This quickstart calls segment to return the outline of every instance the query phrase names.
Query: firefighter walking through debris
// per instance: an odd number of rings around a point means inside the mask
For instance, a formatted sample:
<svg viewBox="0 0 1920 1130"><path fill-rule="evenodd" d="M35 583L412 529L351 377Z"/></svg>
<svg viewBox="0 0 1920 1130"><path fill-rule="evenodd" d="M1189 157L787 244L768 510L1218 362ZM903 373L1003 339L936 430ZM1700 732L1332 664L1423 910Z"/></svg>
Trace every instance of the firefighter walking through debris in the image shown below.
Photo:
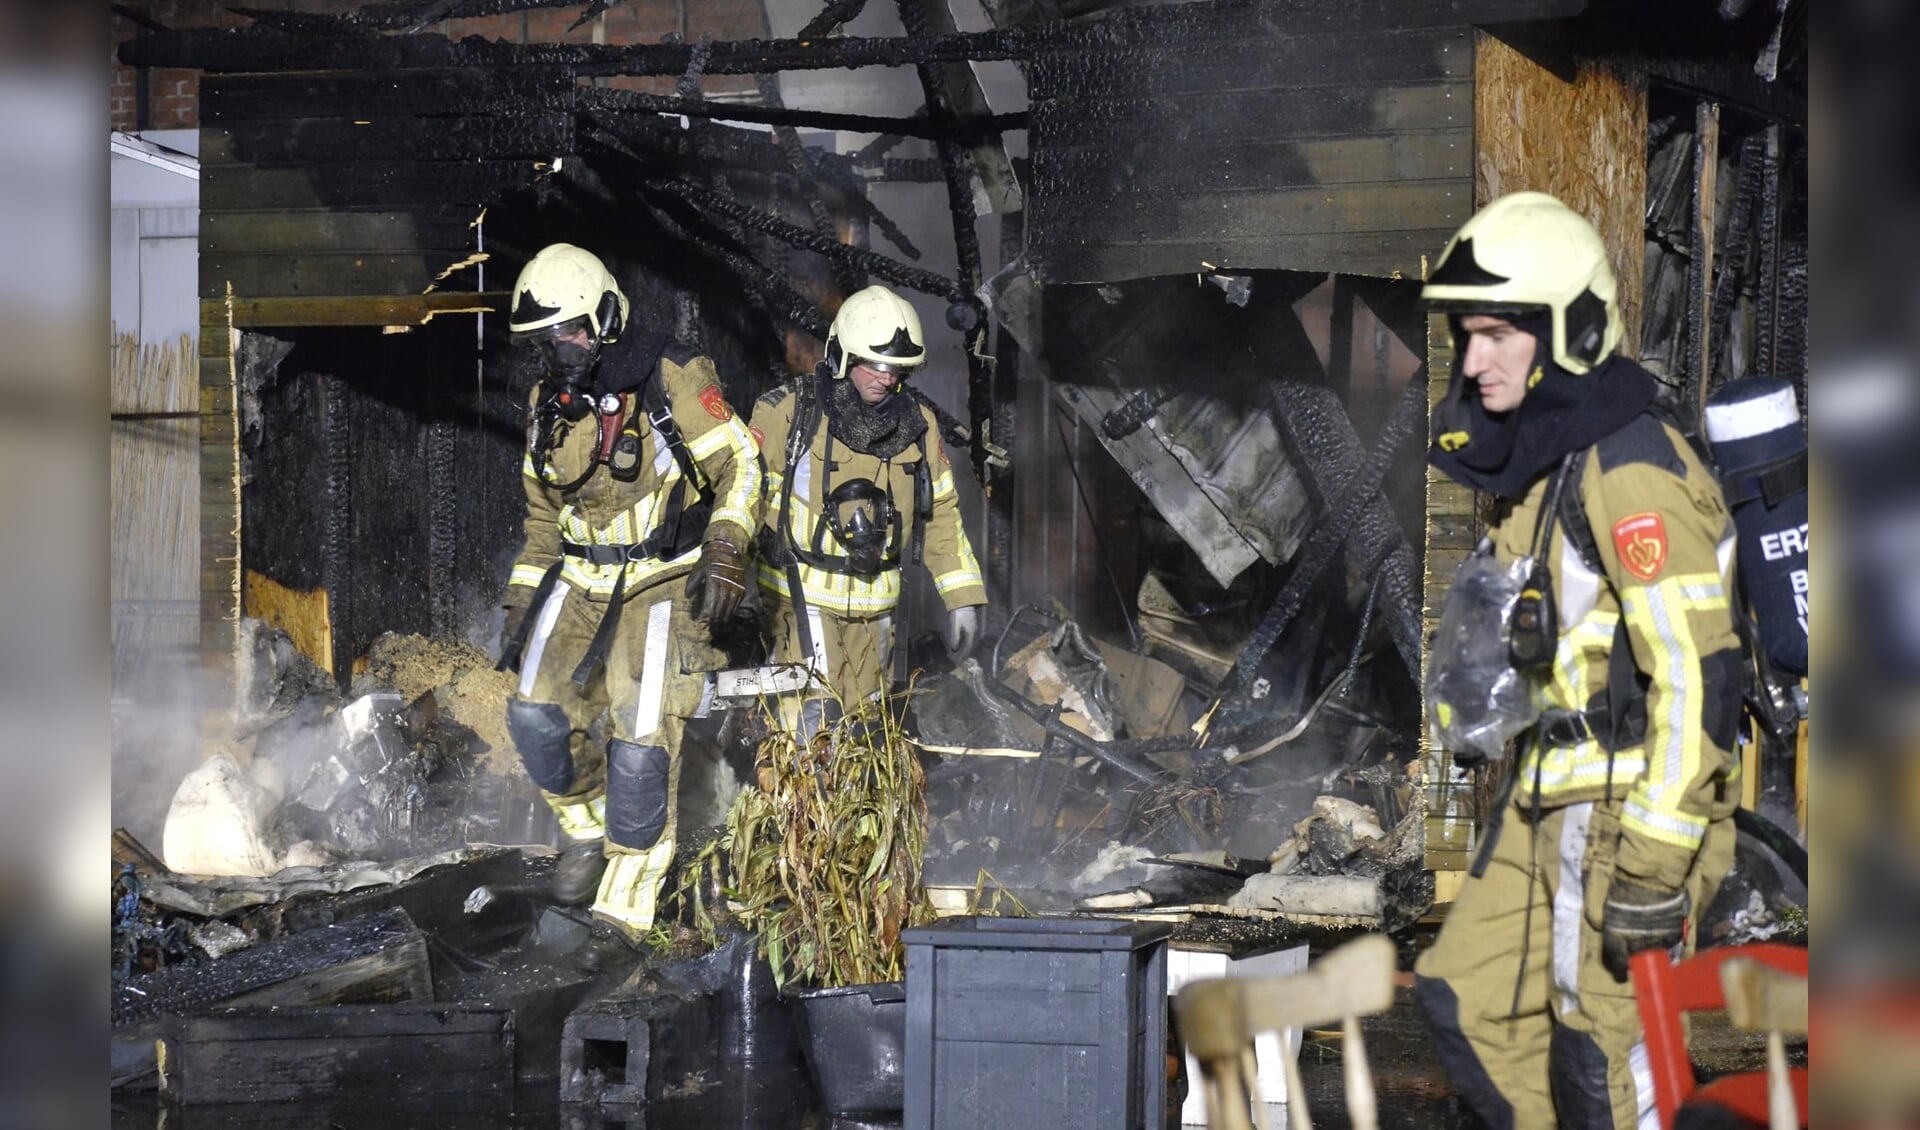
<svg viewBox="0 0 1920 1130"><path fill-rule="evenodd" d="M525 544L509 578L502 666L518 662L519 683L507 706L507 724L526 770L555 812L568 840L553 881L556 900L573 905L594 897L593 914L631 944L642 940L653 923L655 901L673 853L680 744L684 722L700 707L705 672L724 665L707 631L733 614L746 590L744 549L759 520L761 473L751 437L724 397L712 362L646 326L630 324L628 299L599 258L570 244L553 244L531 259L515 283L510 325L517 348L534 351L541 369L522 469L527 506ZM604 711L608 733L603 747L589 738L590 728Z"/></svg>
<svg viewBox="0 0 1920 1130"><path fill-rule="evenodd" d="M1509 617L1488 617L1511 667L1539 686L1546 709L1518 739L1523 755L1512 768L1511 808L1491 818L1492 851L1468 879L1435 945L1418 961L1416 991L1454 1084L1492 1127L1633 1127L1652 1106L1651 1083L1626 963L1632 952L1691 945L1690 928L1732 864L1738 764L1734 749L1741 706L1739 645L1729 596L1733 527L1714 476L1680 431L1656 410L1654 377L1617 352L1622 323L1603 243L1587 221L1547 194L1521 192L1490 203L1455 234L1423 290L1425 305L1448 314L1457 352L1452 388L1436 411L1431 462L1452 478L1497 499L1494 526L1479 554L1524 576ZM1458 727L1484 710L1454 671L1429 672L1441 744L1459 751Z"/></svg>
<svg viewBox="0 0 1920 1130"><path fill-rule="evenodd" d="M838 703L850 710L887 690L892 672L900 603L905 563L924 562L946 609L945 646L957 659L970 651L979 631L979 607L987 601L981 572L961 523L953 473L932 412L903 382L927 357L918 316L908 301L880 286L869 286L844 300L830 328L823 361L814 374L760 398L751 423L768 468L768 492L758 569L774 661L809 667L809 688L781 698L781 718L790 730L815 733Z"/></svg>

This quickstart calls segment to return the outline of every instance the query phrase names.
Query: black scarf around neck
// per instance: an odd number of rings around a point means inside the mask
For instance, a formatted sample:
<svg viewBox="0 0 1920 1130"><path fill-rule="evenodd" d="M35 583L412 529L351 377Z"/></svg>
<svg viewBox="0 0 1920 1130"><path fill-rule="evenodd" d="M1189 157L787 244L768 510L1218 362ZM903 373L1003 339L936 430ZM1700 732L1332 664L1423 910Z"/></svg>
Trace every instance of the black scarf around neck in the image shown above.
<svg viewBox="0 0 1920 1130"><path fill-rule="evenodd" d="M1638 364L1615 353L1586 374L1573 374L1554 362L1549 346L1551 327L1541 327L1535 363L1541 374L1517 408L1505 413L1489 413L1482 405L1474 383L1463 376L1464 342L1458 350L1446 399L1435 411L1429 462L1458 483L1503 498L1517 497L1569 453L1590 446L1632 421L1654 402L1659 387L1653 376Z"/></svg>
<svg viewBox="0 0 1920 1130"><path fill-rule="evenodd" d="M921 438L925 431L925 421L914 398L901 387L877 404L867 404L849 379L829 380L824 408L830 435L853 450L885 460L896 456Z"/></svg>

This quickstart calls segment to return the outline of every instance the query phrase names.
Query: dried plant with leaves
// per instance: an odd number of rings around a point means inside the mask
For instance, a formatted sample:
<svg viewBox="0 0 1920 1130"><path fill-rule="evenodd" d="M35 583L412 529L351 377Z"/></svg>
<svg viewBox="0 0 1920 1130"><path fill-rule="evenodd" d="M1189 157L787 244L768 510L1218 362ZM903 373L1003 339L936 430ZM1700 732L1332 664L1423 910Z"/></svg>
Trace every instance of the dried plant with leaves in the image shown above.
<svg viewBox="0 0 1920 1130"><path fill-rule="evenodd" d="M729 815L726 834L705 854L725 853L729 907L738 924L758 934L779 985L830 987L898 980L905 976L901 930L931 921L935 915L920 880L927 825L923 771L897 717L884 702L873 702L842 716L806 742L778 726L759 746L756 764L757 788L743 789ZM696 924L711 935L714 924L695 881L679 892L692 900ZM696 879L704 867L687 869Z"/></svg>

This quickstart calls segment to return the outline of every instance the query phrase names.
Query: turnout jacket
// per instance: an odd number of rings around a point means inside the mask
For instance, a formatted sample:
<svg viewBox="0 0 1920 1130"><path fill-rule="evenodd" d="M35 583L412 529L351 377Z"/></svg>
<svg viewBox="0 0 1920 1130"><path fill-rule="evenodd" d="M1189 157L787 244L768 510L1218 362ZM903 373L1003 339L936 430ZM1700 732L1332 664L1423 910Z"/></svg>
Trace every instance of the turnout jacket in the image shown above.
<svg viewBox="0 0 1920 1130"><path fill-rule="evenodd" d="M794 541L812 548L829 477L834 486L865 477L886 490L904 519L899 537L910 544L915 530L915 477L921 462L926 460L931 484L931 512L923 532L923 561L947 609L987 603L983 576L961 521L953 474L933 413L924 405L917 405L925 426L920 438L890 460L860 452L837 440L832 442L832 468L827 468L829 428L823 412L808 450L798 460L791 485L786 480L786 451L797 402L791 386L780 387L761 397L754 408L751 430L766 463L768 491L763 517L773 550L758 562L758 580L764 589L790 599L785 532L778 529L786 489L793 488L789 517ZM890 567L869 578L814 567L802 562L797 566L806 603L841 619L871 619L891 613L901 598L902 569ZM822 534L822 544L837 553L843 551L829 529ZM904 564L907 547L888 542L886 554L899 553Z"/></svg>
<svg viewBox="0 0 1920 1130"><path fill-rule="evenodd" d="M1591 570L1560 520L1546 549L1561 629L1546 697L1548 711L1586 711L1608 702L1609 661L1621 617L1646 696L1645 739L1609 752L1597 736L1554 746L1544 725L1527 758L1517 766L1516 804L1530 807L1536 783L1544 809L1609 798L1623 800L1617 868L1671 890L1680 888L1711 820L1728 817L1738 802L1736 737L1741 711L1740 655L1730 599L1734 528L1716 480L1677 429L1644 414L1591 447L1564 489L1578 491L1603 570ZM1518 501L1503 501L1491 534L1499 560L1527 556L1552 474L1536 481Z"/></svg>
<svg viewBox="0 0 1920 1130"><path fill-rule="evenodd" d="M548 568L562 556L562 542L586 545L628 545L644 541L666 515L673 490L683 477L680 463L649 422L643 405L635 423L641 437L640 469L634 481L620 481L603 465L578 489L563 494L540 480L531 436L522 467L527 506L524 546L511 572L509 586L537 587ZM752 436L725 400L713 362L676 343L667 345L650 380L661 380L671 415L698 470L714 493L706 537L725 536L744 550L759 522L762 475ZM679 556L597 565L580 556L566 555L559 578L597 602L607 602L623 569L626 573L625 597L688 571L699 556L699 539ZM548 454L547 477L559 485L571 482L586 470L600 440L597 414L573 423L559 422L555 429L567 429ZM621 393L623 426L642 390ZM689 508L699 500L698 484L688 484L681 504ZM542 389L535 387L532 404L538 404Z"/></svg>

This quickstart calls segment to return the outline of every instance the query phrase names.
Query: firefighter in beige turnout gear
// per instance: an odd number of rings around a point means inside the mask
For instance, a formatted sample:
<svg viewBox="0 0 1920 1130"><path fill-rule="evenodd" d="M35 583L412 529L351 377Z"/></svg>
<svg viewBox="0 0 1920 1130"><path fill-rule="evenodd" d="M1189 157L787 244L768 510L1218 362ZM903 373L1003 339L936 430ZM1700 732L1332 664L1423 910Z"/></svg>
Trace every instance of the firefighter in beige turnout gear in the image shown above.
<svg viewBox="0 0 1920 1130"><path fill-rule="evenodd" d="M835 317L818 372L760 398L751 425L767 466L768 488L758 572L774 661L808 666L813 678L808 690L781 697L782 721L795 732L814 733L838 703L850 711L889 687L904 564L919 559L928 570L948 613L945 637L949 652L959 658L971 649L979 630L979 608L986 600L983 578L961 522L953 474L932 410L902 383L926 357L919 320L911 304L883 287L873 285L846 298Z"/></svg>
<svg viewBox="0 0 1920 1130"><path fill-rule="evenodd" d="M555 875L555 898L571 904L594 898L593 914L629 942L638 943L652 927L657 892L673 854L681 730L700 707L706 672L724 666L724 656L710 645L708 628L732 615L746 590L744 547L758 524L762 477L750 434L725 401L712 361L628 321L628 301L600 259L576 246L555 243L536 255L517 279L510 322L517 348L538 350L544 374L536 389L523 471L527 508L525 543L509 578L502 666L518 661L519 682L507 708L509 729L529 776L541 789L569 842ZM604 715L605 747L588 735Z"/></svg>
<svg viewBox="0 0 1920 1130"><path fill-rule="evenodd" d="M1449 314L1458 351L1453 386L1436 412L1431 462L1449 476L1497 499L1490 549L1498 562L1536 555L1551 573L1551 601L1539 648L1545 713L1520 740L1510 808L1490 819L1491 857L1465 884L1437 941L1417 963L1416 993L1455 1086L1491 1127L1650 1126L1653 1094L1626 959L1637 950L1689 946L1693 924L1732 864L1741 686L1740 654L1730 597L1733 526L1715 478L1679 430L1653 410L1657 385L1647 372L1616 352L1621 323L1604 247L1590 223L1549 195L1523 192L1498 199L1472 218L1451 240L1423 291L1427 306ZM1522 620L1508 621L1519 656Z"/></svg>

